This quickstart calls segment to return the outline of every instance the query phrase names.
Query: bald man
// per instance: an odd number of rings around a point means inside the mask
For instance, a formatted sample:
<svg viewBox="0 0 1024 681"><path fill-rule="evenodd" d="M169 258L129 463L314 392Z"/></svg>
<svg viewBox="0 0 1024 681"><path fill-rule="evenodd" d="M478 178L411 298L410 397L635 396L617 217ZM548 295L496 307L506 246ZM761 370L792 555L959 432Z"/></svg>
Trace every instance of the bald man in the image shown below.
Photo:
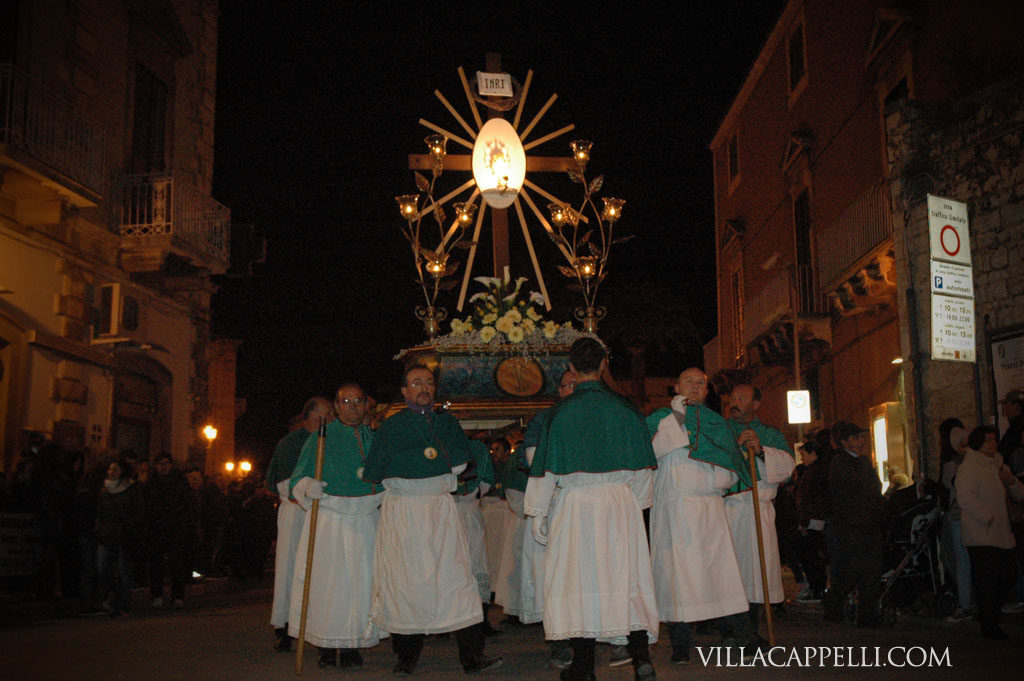
<svg viewBox="0 0 1024 681"><path fill-rule="evenodd" d="M266 486L279 495L274 582L271 623L278 638L277 649L283 652L290 651L291 639L288 633L288 624L295 558L306 513L290 494L291 477L305 443L318 428L322 420L326 422L334 421L334 414L330 401L321 397L313 397L304 404L301 414L301 425L282 438L276 446L266 474Z"/></svg>
<svg viewBox="0 0 1024 681"><path fill-rule="evenodd" d="M732 542L722 494L737 482L738 449L724 419L704 405L708 390L707 377L700 368L688 368L679 375L671 408L659 409L646 418L658 466L655 476L654 501L650 516L651 554L659 616L666 623L672 646L671 663L686 665L693 642L692 622L727 616L736 620L741 628L747 621L747 638L754 635L747 616L748 605L740 570Z"/></svg>

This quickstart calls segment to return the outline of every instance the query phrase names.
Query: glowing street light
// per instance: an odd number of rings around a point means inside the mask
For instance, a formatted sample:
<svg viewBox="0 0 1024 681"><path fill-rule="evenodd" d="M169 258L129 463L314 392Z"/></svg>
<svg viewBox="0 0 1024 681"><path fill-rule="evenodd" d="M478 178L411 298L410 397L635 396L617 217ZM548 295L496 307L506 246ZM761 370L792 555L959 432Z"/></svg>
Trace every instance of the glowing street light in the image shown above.
<svg viewBox="0 0 1024 681"><path fill-rule="evenodd" d="M230 473L234 471L235 467L235 463L231 461L227 461L224 465L226 471Z"/></svg>
<svg viewBox="0 0 1024 681"><path fill-rule="evenodd" d="M240 462L239 466L242 472L247 473L252 470L252 465L248 460L244 460Z"/></svg>

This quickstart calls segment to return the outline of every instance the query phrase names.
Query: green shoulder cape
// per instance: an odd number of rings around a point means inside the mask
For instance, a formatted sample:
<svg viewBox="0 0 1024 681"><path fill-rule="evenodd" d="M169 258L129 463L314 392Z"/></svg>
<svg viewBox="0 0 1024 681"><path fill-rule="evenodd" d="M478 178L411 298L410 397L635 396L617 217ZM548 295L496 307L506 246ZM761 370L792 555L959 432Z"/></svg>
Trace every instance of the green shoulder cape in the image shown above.
<svg viewBox="0 0 1024 681"><path fill-rule="evenodd" d="M655 469L657 464L642 414L624 398L614 393L599 381L588 381L578 385L573 393L550 409L549 417L542 425L540 437L530 471L530 477L543 477L548 471L559 476L576 472L601 473L622 470Z"/></svg>
<svg viewBox="0 0 1024 681"><path fill-rule="evenodd" d="M685 424L689 441L689 458L724 468L733 472L738 476L740 484L750 485L750 470L736 440L739 431L733 432L725 418L705 405L688 405L686 409ZM675 413L671 408L661 408L651 413L645 421L651 438L655 434L662 419Z"/></svg>
<svg viewBox="0 0 1024 681"><path fill-rule="evenodd" d="M380 485L371 484L360 479L359 474L365 465L366 455L374 438L372 430L368 426L350 427L334 420L327 425L322 474L322 480L326 481L325 494L351 497L371 495L383 491ZM291 477L291 488L304 477L314 477L316 454L318 439L314 432L305 443Z"/></svg>
<svg viewBox="0 0 1024 681"><path fill-rule="evenodd" d="M494 480L493 463L487 446L479 440L470 440L470 450L472 459L476 464L475 472L477 476L468 482L459 481L456 494L461 495L471 494L477 490L482 482L493 486Z"/></svg>
<svg viewBox="0 0 1024 681"><path fill-rule="evenodd" d="M286 434L276 445L266 473L266 485L272 491L277 493L277 483L290 478L299 458L304 444L313 434L303 428L299 428Z"/></svg>
<svg viewBox="0 0 1024 681"><path fill-rule="evenodd" d="M787 452L790 456L794 455L788 443L779 431L762 423L756 417L750 422L745 424L731 419L726 420L730 427L738 437L741 432L748 427L755 431L763 447L770 447ZM741 478L724 494L729 495L743 492L751 488L749 472L749 464L745 464L749 474L746 479ZM758 471L758 480L762 477Z"/></svg>
<svg viewBox="0 0 1024 681"><path fill-rule="evenodd" d="M388 477L420 479L451 473L452 467L467 463L471 457L469 441L455 418L445 411L420 414L406 408L386 420L377 432L368 453L363 480L369 482L379 482Z"/></svg>

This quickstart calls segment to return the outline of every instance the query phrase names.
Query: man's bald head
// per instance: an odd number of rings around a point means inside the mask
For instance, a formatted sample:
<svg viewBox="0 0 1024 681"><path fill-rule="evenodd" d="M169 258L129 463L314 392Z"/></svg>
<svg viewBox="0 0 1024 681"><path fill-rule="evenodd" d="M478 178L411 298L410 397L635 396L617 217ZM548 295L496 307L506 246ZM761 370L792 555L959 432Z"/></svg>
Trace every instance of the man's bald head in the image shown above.
<svg viewBox="0 0 1024 681"><path fill-rule="evenodd" d="M695 367L691 367L683 371L678 378L676 386L676 393L684 398L688 404L703 404L706 398L708 391L708 383L706 375L703 370Z"/></svg>

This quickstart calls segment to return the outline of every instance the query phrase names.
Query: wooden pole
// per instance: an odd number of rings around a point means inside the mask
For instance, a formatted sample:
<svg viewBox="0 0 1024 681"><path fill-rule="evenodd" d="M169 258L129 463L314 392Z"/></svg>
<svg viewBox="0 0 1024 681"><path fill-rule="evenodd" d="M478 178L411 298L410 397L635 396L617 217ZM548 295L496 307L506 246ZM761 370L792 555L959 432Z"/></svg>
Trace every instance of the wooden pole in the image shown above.
<svg viewBox="0 0 1024 681"><path fill-rule="evenodd" d="M310 511L309 535L307 545L305 571L296 656L295 670L297 675L301 675L303 670L303 656L311 577L316 535L319 504L319 499L313 499ZM322 478L322 473L326 436L326 420L322 418L318 433L314 478L319 482Z"/></svg>
<svg viewBox="0 0 1024 681"><path fill-rule="evenodd" d="M757 473L756 456L753 447L748 446L747 451L752 480L752 498L762 585L763 600L769 644L774 648L775 642L771 609L770 591L767 576L764 542L759 504L758 477Z"/></svg>

